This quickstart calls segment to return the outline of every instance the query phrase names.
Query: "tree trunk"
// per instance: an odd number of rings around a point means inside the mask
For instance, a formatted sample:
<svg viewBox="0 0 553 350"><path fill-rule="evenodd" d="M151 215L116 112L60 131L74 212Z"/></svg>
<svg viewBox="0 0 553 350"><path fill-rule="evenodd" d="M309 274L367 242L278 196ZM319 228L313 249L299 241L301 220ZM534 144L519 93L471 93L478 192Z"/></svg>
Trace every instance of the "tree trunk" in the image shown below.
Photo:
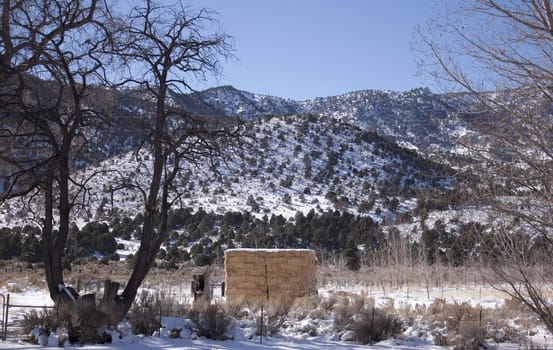
<svg viewBox="0 0 553 350"><path fill-rule="evenodd" d="M44 224L42 234L42 249L46 280L51 299L57 301L59 290L58 286L63 283L64 285L61 261L61 254L55 247L55 243L56 239L53 235L53 208L54 204L53 193L54 174L55 170L54 163L48 167L47 180L44 197L45 199L45 211Z"/></svg>
<svg viewBox="0 0 553 350"><path fill-rule="evenodd" d="M42 239L42 246L45 270L45 275L51 299L57 303L59 292L59 286L64 285L62 261L69 231L71 208L69 193L69 169L68 158L60 156L48 169L48 178L45 193L45 218ZM54 175L57 167L59 192L59 221L58 231L54 236L53 219L54 203L55 203L53 194L54 186Z"/></svg>
<svg viewBox="0 0 553 350"><path fill-rule="evenodd" d="M157 234L155 228L155 216L158 212L158 196L162 181L162 176L165 165L165 156L163 153L163 131L165 124L165 98L166 86L161 83L156 110L156 121L153 144L153 153L154 157L152 177L150 183L150 187L144 214L144 220L142 230L141 242L136 257L136 262L129 280L121 296L117 301L118 305L119 317L123 319L130 309L135 298L139 287L150 270L162 242L165 235L164 225L161 224ZM164 198L161 210L161 214L162 222L167 220L163 212L168 210L166 203L165 184L164 185Z"/></svg>

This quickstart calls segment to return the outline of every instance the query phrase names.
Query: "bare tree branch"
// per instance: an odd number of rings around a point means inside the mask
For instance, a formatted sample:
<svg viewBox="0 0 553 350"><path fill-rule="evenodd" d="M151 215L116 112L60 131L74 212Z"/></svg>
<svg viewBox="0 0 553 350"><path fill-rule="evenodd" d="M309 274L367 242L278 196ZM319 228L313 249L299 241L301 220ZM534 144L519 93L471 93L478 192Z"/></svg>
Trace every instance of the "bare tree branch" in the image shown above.
<svg viewBox="0 0 553 350"><path fill-rule="evenodd" d="M446 17L434 21L419 31L429 59L432 74L463 91L468 92L482 117L473 122L474 133L461 137L458 141L469 152L474 163L463 166L482 180L473 191L495 221L492 226L493 236L482 234L483 254L487 255L489 265L501 282L493 285L527 306L539 316L549 330L553 331L553 309L547 293L553 286L547 257L553 246L553 101L551 91L553 84L553 14L550 0L505 1L477 0L460 5Z"/></svg>

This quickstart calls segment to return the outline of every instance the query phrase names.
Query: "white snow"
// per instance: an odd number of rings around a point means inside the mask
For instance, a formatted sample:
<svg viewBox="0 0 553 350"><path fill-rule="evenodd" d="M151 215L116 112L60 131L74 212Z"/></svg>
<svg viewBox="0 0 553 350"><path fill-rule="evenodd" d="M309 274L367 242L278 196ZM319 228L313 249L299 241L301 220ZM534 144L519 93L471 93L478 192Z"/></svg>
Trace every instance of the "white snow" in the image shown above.
<svg viewBox="0 0 553 350"><path fill-rule="evenodd" d="M163 328L151 337L131 334L127 323L121 323L118 328L118 332L112 331L113 342L109 344L77 346L65 345L66 349L110 350L115 349L142 350L160 349L175 350L203 349L238 350L261 349L294 350L304 349L309 350L333 349L337 350L348 349L414 349L424 350L445 349L434 344L432 331L427 324L415 322L404 330L401 339L392 338L373 345L360 345L346 340L350 337L346 331L340 335L328 336L327 329L331 327L333 320L323 320L308 316L284 329L277 335L261 339L254 335L251 325L239 320L230 331L231 340L217 341L199 337L190 329L189 320L173 317L163 317ZM367 290L367 286L351 283L344 285L334 285L330 284L319 290L319 294L323 297L337 290L333 287L341 288L341 292L365 294L375 298L377 306L394 304L397 309L410 305L429 305L437 298L442 298L449 302L467 302L473 305L491 309L503 304L503 297L491 288L475 286L476 287L431 289L428 296L426 290L414 288L412 291L406 288L395 290L385 293L380 290ZM43 290L23 288L20 292L10 294L10 303L32 305L52 305L47 292ZM31 345L11 337L4 341L0 341L0 349L22 349L29 350L44 347L57 347L58 335L52 334L49 338L37 333L36 336L43 345ZM551 335L539 327L528 340L545 347L553 341ZM521 349L521 344L505 343L492 344L502 350ZM28 310L13 308L10 312L10 322L21 318L23 313ZM180 329L180 340L168 337L172 329ZM7 290L0 287L0 294L6 294Z"/></svg>

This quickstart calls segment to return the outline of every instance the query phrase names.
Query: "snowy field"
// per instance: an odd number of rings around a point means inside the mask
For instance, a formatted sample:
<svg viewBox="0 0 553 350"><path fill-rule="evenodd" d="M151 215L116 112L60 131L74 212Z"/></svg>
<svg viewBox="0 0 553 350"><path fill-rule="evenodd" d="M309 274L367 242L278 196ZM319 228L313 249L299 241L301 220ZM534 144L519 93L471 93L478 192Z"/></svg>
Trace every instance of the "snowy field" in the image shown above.
<svg viewBox="0 0 553 350"><path fill-rule="evenodd" d="M361 345L339 339L327 330L332 326L332 321L308 317L284 329L275 336L261 339L253 334L252 324L238 319L230 332L232 340L220 341L211 340L198 336L187 328L187 319L165 317L163 321L163 328L156 335L149 337L133 335L127 323L121 323L118 328L118 332L112 332L113 343L105 345L70 346L65 344L66 349L95 349L99 350L116 349L142 350L157 349L230 349L238 350L249 349L279 349L283 350L316 349L440 349L446 348L434 344L432 328L424 322L414 322L409 327L405 327L402 336L397 339L390 339L371 345ZM502 306L505 298L495 290L485 287L426 289L419 288L392 290L385 294L380 290L368 290L366 286L353 284L345 286L329 284L319 289L319 295L324 298L333 293L346 293L368 295L375 299L375 304L380 306L392 303L396 310L432 304L436 298L441 298L448 303L459 303L466 302L475 307L486 309L494 309ZM489 348L505 350L524 349L544 349L552 346L553 338L539 326L534 326L530 336L522 342L501 343L492 341L488 342ZM10 303L20 305L53 305L46 291L34 288L19 288L16 292L10 293ZM5 341L0 341L0 349L34 349L44 347L58 347L57 335L52 335L48 338L42 339L44 346L27 344L11 336ZM21 318L26 309L10 308L10 322ZM169 337L170 329L181 328L181 339L174 339ZM317 327L314 337L303 331L296 331L304 327ZM7 295L9 287L13 292L13 286L0 287L0 294Z"/></svg>

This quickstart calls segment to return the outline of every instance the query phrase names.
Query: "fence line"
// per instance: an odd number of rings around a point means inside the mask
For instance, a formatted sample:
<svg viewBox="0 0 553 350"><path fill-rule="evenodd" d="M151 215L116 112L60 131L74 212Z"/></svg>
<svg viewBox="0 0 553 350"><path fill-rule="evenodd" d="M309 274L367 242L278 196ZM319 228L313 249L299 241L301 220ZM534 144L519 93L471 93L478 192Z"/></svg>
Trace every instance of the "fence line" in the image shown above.
<svg viewBox="0 0 553 350"><path fill-rule="evenodd" d="M175 301L182 304L191 304L193 301L193 296L191 292L191 285L192 281L189 279L175 279L164 281L160 283L145 281L139 290L155 290L162 293L167 297L171 298ZM22 303L17 303L17 301L10 300L10 294L0 294L1 311L0 320L0 340L6 341L8 333L8 327L13 328L16 324L15 320L10 322L10 315L13 315L13 308L26 309L55 309L55 306L37 305L33 305ZM222 296L222 281L211 281L211 289L210 293L214 299L220 299ZM94 283L86 286L81 292L86 291L96 293L100 291L99 283Z"/></svg>
<svg viewBox="0 0 553 350"><path fill-rule="evenodd" d="M7 306L6 300L6 296L0 294L0 295L2 299L2 308L1 325L0 336L1 340L5 341L6 340L7 326L7 311L6 304ZM9 304L9 294L7 295L8 301Z"/></svg>
<svg viewBox="0 0 553 350"><path fill-rule="evenodd" d="M26 309L24 308L35 309L54 309L56 306L37 305L15 304L10 304L10 294L4 295L0 293L0 297L2 300L2 311L0 335L1 340L4 341L7 339L8 327L9 323L9 312L10 308L19 308ZM14 324L15 322L11 323Z"/></svg>

